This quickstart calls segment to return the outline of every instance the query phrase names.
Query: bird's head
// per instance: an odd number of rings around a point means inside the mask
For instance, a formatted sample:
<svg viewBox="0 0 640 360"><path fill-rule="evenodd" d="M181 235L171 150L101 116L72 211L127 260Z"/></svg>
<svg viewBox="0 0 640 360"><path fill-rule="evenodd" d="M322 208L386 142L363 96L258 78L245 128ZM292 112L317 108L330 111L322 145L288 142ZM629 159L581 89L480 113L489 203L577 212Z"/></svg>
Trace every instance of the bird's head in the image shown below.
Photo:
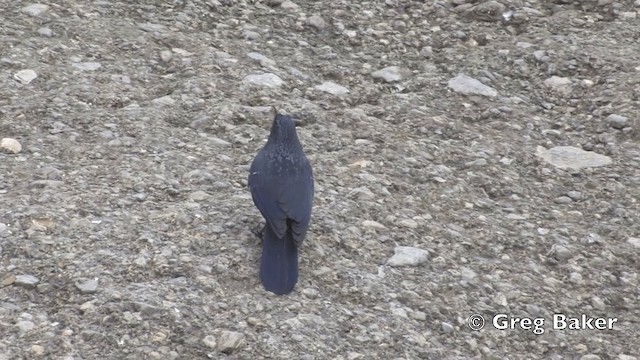
<svg viewBox="0 0 640 360"><path fill-rule="evenodd" d="M298 144L299 142L296 131L295 123L291 117L286 115L280 114L274 109L274 119L269 137L269 142L283 143Z"/></svg>

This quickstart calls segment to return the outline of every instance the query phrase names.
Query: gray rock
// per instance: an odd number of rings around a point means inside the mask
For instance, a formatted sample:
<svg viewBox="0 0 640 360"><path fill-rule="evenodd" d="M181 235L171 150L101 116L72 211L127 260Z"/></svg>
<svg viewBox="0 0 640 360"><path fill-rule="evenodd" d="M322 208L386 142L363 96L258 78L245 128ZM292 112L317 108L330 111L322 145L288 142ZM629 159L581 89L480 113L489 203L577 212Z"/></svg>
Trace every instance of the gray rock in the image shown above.
<svg viewBox="0 0 640 360"><path fill-rule="evenodd" d="M553 257L557 260L561 262L564 262L572 257L572 253L570 249L563 245L558 244L554 244L548 254L549 257L549 255Z"/></svg>
<svg viewBox="0 0 640 360"><path fill-rule="evenodd" d="M343 96L348 94L349 90L345 87L330 81L326 81L319 85L315 86L316 89L336 96Z"/></svg>
<svg viewBox="0 0 640 360"><path fill-rule="evenodd" d="M286 0L288 1L283 1L280 5L281 8L285 10L292 11L297 11L299 8L299 6L295 3L292 1L290 1Z"/></svg>
<svg viewBox="0 0 640 360"><path fill-rule="evenodd" d="M397 246L394 250L394 255L387 261L387 265L395 267L410 266L416 266L422 264L428 260L428 252L429 251L413 247L401 246Z"/></svg>
<svg viewBox="0 0 640 360"><path fill-rule="evenodd" d="M20 11L28 15L36 17L41 15L46 12L49 8L49 6L44 4L32 4L21 8L21 10Z"/></svg>
<svg viewBox="0 0 640 360"><path fill-rule="evenodd" d="M169 95L165 95L165 96L160 97L152 100L152 103L156 105L163 106L170 106L174 105L176 101Z"/></svg>
<svg viewBox="0 0 640 360"><path fill-rule="evenodd" d="M577 191L568 191L566 195L570 198L575 201L577 201L581 200L583 195L581 192Z"/></svg>
<svg viewBox="0 0 640 360"><path fill-rule="evenodd" d="M170 62L173 57L173 55L172 51L168 50L164 50L160 52L160 58L162 62L166 63Z"/></svg>
<svg viewBox="0 0 640 360"><path fill-rule="evenodd" d="M97 279L91 279L89 280L75 283L76 288L82 293L85 294L92 294L96 292L99 284Z"/></svg>
<svg viewBox="0 0 640 360"><path fill-rule="evenodd" d="M38 29L38 34L42 36L49 37L53 37L53 30L47 27L43 27Z"/></svg>
<svg viewBox="0 0 640 360"><path fill-rule="evenodd" d="M362 226L368 228L373 228L383 230L383 229L387 229L387 227L380 223L376 221L369 220L365 220L362 222Z"/></svg>
<svg viewBox="0 0 640 360"><path fill-rule="evenodd" d="M189 198L197 202L203 201L209 198L210 196L206 192L201 190L197 190L189 195Z"/></svg>
<svg viewBox="0 0 640 360"><path fill-rule="evenodd" d="M616 129L622 129L628 125L628 118L620 115L614 114L610 114L606 119L607 124Z"/></svg>
<svg viewBox="0 0 640 360"><path fill-rule="evenodd" d="M570 197L566 196L561 196L554 199L554 202L560 204L565 204L572 203L573 201Z"/></svg>
<svg viewBox="0 0 640 360"><path fill-rule="evenodd" d="M464 74L460 74L455 77L449 80L448 85L453 91L466 95L479 95L489 97L494 97L498 95L498 92L494 89L484 84L479 81Z"/></svg>
<svg viewBox="0 0 640 360"><path fill-rule="evenodd" d="M419 224L414 220L412 219L401 219L398 224L405 227L413 229L417 228Z"/></svg>
<svg viewBox="0 0 640 360"><path fill-rule="evenodd" d="M203 343L208 347L214 349L217 347L217 343L216 338L212 335L206 335L202 340Z"/></svg>
<svg viewBox="0 0 640 360"><path fill-rule="evenodd" d="M0 142L0 150L4 151L5 152L16 154L20 152L22 150L22 146L18 140L11 138L3 138Z"/></svg>
<svg viewBox="0 0 640 360"><path fill-rule="evenodd" d="M633 246L637 248L640 248L640 238L633 237L629 237L626 242Z"/></svg>
<svg viewBox="0 0 640 360"><path fill-rule="evenodd" d="M451 324L447 322L442 322L441 327L441 328L444 333L450 333L454 331L454 326Z"/></svg>
<svg viewBox="0 0 640 360"><path fill-rule="evenodd" d="M251 74L244 77L243 82L250 85L261 86L273 88L278 87L284 84L284 81L278 76L272 73L268 73L264 74Z"/></svg>
<svg viewBox="0 0 640 360"><path fill-rule="evenodd" d="M219 338L218 342L217 347L220 352L227 353L231 353L235 350L237 350L245 346L245 335L241 333L232 331L223 331Z"/></svg>
<svg viewBox="0 0 640 360"><path fill-rule="evenodd" d="M94 71L98 69L102 66L100 63L96 62L76 62L71 64L78 69L84 71Z"/></svg>
<svg viewBox="0 0 640 360"><path fill-rule="evenodd" d="M141 29L147 32L157 32L166 31L166 26L160 24L150 23L140 23L136 25Z"/></svg>
<svg viewBox="0 0 640 360"><path fill-rule="evenodd" d="M403 75L404 71L397 66L389 66L371 73L371 76L376 79L381 80L388 83L400 81L403 79Z"/></svg>
<svg viewBox="0 0 640 360"><path fill-rule="evenodd" d="M32 275L17 275L15 278L14 285L21 286L27 288L31 288L35 287L38 283L40 279Z"/></svg>
<svg viewBox="0 0 640 360"><path fill-rule="evenodd" d="M543 81L546 86L555 90L564 90L569 86L573 83L572 82L570 78L564 77L553 76Z"/></svg>
<svg viewBox="0 0 640 360"><path fill-rule="evenodd" d="M610 157L592 152L585 151L576 147L566 146L562 146L554 147L550 149L546 149L542 146L538 146L536 155L543 161L561 169L571 169L578 170L583 168L604 166L612 164L612 161Z"/></svg>
<svg viewBox="0 0 640 360"><path fill-rule="evenodd" d="M318 15L312 15L305 20L306 24L311 26L319 30L321 30L325 28L326 27L326 23L324 19L320 16Z"/></svg>
<svg viewBox="0 0 640 360"><path fill-rule="evenodd" d="M273 67L277 64L274 60L270 59L262 54L255 52L249 52L251 53L247 53L247 58L248 57L254 60L264 67Z"/></svg>
<svg viewBox="0 0 640 360"><path fill-rule="evenodd" d="M15 325L18 329L21 335L23 335L31 330L35 327L35 323L31 321L25 320L20 320L22 321L18 321Z"/></svg>

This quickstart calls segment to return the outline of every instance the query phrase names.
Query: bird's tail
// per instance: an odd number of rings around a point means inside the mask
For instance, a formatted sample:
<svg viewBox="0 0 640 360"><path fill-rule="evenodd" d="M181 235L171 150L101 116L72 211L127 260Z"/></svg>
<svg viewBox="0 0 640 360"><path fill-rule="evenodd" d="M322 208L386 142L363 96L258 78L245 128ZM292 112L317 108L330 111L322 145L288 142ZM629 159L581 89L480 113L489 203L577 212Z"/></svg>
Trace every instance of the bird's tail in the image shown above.
<svg viewBox="0 0 640 360"><path fill-rule="evenodd" d="M290 293L296 285L298 278L298 251L290 230L282 240L278 238L269 225L266 225L264 230L263 243L263 250L261 259L260 274L261 281L265 289L276 294L281 295Z"/></svg>

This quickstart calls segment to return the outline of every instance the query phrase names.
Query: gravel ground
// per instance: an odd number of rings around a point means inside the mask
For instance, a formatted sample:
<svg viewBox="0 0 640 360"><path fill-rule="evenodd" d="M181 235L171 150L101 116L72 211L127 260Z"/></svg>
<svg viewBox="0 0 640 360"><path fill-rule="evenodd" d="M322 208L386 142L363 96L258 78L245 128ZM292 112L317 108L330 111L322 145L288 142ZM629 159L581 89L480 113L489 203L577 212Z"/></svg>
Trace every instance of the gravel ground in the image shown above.
<svg viewBox="0 0 640 360"><path fill-rule="evenodd" d="M640 353L640 132L639 1L446 0L326 1L239 0L153 1L60 1L39 4L0 0L0 139L0 248L0 359L256 359L261 358L312 359L635 359ZM269 132L272 105L303 121L298 133L315 170L316 194L312 226L300 254L300 281L291 296L276 296L264 291L257 277L262 220L246 187L248 166ZM553 329L553 314L619 319L609 330ZM546 322L534 329L518 320L513 329L497 330L491 319L497 314ZM485 316L486 328L472 332L467 323L473 313Z"/></svg>

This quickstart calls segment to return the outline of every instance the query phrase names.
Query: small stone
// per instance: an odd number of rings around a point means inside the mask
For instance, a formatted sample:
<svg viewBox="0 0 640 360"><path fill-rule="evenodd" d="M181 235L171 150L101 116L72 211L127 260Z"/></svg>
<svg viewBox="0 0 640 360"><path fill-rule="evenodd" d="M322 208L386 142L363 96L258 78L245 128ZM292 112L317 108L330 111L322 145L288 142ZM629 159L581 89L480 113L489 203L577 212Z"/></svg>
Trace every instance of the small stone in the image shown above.
<svg viewBox="0 0 640 360"><path fill-rule="evenodd" d="M601 236L599 234L595 233L590 233L582 238L580 239L581 243L587 245L602 244L603 241Z"/></svg>
<svg viewBox="0 0 640 360"><path fill-rule="evenodd" d="M293 2L291 1L283 1L280 5L281 8L285 10L291 11L295 11L299 9L299 6Z"/></svg>
<svg viewBox="0 0 640 360"><path fill-rule="evenodd" d="M26 14L32 16L36 17L41 15L46 12L49 8L49 6L44 4L33 4L26 6L21 9L21 12Z"/></svg>
<svg viewBox="0 0 640 360"><path fill-rule="evenodd" d="M325 82L315 87L318 90L337 96L343 96L348 94L349 90L345 87L330 81Z"/></svg>
<svg viewBox="0 0 640 360"><path fill-rule="evenodd" d="M569 281L570 281L575 284L580 284L583 282L583 278L581 274L576 272L572 272L569 276Z"/></svg>
<svg viewBox="0 0 640 360"><path fill-rule="evenodd" d="M450 333L454 331L454 329L453 325L447 322L442 322L441 327L443 332L446 333Z"/></svg>
<svg viewBox="0 0 640 360"><path fill-rule="evenodd" d="M399 221L399 225L401 225L408 228L414 229L418 227L418 223L415 220L411 219L404 219Z"/></svg>
<svg viewBox="0 0 640 360"><path fill-rule="evenodd" d="M548 256L549 255L553 256L556 260L563 262L571 258L572 254L571 250L566 247L562 245L556 244L554 244L549 252Z"/></svg>
<svg viewBox="0 0 640 360"><path fill-rule="evenodd" d="M379 229L387 229L387 227L380 223L375 221L369 220L365 220L362 222L362 226L365 227Z"/></svg>
<svg viewBox="0 0 640 360"><path fill-rule="evenodd" d="M424 46L420 51L420 55L423 57L428 59L432 57L433 55L433 50L431 46Z"/></svg>
<svg viewBox="0 0 640 360"><path fill-rule="evenodd" d="M578 191L568 191L566 195L570 198L575 201L578 201L582 199L582 193Z"/></svg>
<svg viewBox="0 0 640 360"><path fill-rule="evenodd" d="M558 204L565 204L572 203L573 201L570 197L566 196L561 196L554 199L554 202Z"/></svg>
<svg viewBox="0 0 640 360"><path fill-rule="evenodd" d="M546 149L542 146L538 146L536 155L542 160L558 168L565 169L571 169L578 170L583 168L604 166L612 164L612 161L610 157L592 152L585 151L579 148L568 146L558 146L550 149Z"/></svg>
<svg viewBox="0 0 640 360"><path fill-rule="evenodd" d="M592 306L596 309L599 310L603 310L606 308L606 304L605 303L600 297L596 296L592 296L591 301Z"/></svg>
<svg viewBox="0 0 640 360"><path fill-rule="evenodd" d="M231 353L235 350L242 348L245 344L245 336L244 334L232 331L223 331L220 337L218 342L217 347L219 351L227 354Z"/></svg>
<svg viewBox="0 0 640 360"><path fill-rule="evenodd" d="M349 195L361 200L371 200L375 198L375 194L368 188L363 186L352 190L349 194Z"/></svg>
<svg viewBox="0 0 640 360"><path fill-rule="evenodd" d="M629 355L623 354L619 354L617 358L617 360L637 360L637 357Z"/></svg>
<svg viewBox="0 0 640 360"><path fill-rule="evenodd" d="M100 63L96 62L76 62L71 64L78 69L82 71L94 71L98 69L102 66Z"/></svg>
<svg viewBox="0 0 640 360"><path fill-rule="evenodd" d="M489 97L496 97L499 93L494 89L486 85L475 79L463 74L460 74L455 77L449 80L448 85L454 92L460 93L464 95L479 95Z"/></svg>
<svg viewBox="0 0 640 360"><path fill-rule="evenodd" d="M208 195L205 191L199 190L190 194L189 197L190 199L195 201L198 202L203 201L209 198L209 193Z"/></svg>
<svg viewBox="0 0 640 360"><path fill-rule="evenodd" d="M51 29L46 27L43 27L38 29L38 34L42 36L48 37L52 37L53 36L53 32Z"/></svg>
<svg viewBox="0 0 640 360"><path fill-rule="evenodd" d="M564 77L552 76L544 81L544 84L549 87L556 90L562 90L568 86L572 83L571 79Z"/></svg>
<svg viewBox="0 0 640 360"><path fill-rule="evenodd" d="M166 30L166 26L160 24L148 23L138 23L137 26L144 31L149 32L157 32L164 31Z"/></svg>
<svg viewBox="0 0 640 360"><path fill-rule="evenodd" d="M391 66L372 72L371 75L374 79L382 80L388 83L400 81L403 79L403 71L397 66Z"/></svg>
<svg viewBox="0 0 640 360"><path fill-rule="evenodd" d="M32 275L17 275L15 278L14 285L21 286L27 288L33 288L38 284L39 280L38 278Z"/></svg>
<svg viewBox="0 0 640 360"><path fill-rule="evenodd" d="M261 35L258 32L249 30L244 30L242 33L242 37L247 40L257 40L259 39Z"/></svg>
<svg viewBox="0 0 640 360"><path fill-rule="evenodd" d="M422 264L428 260L428 252L429 251L413 247L399 246L394 248L394 255L387 261L387 265L395 267L410 266L416 266Z"/></svg>
<svg viewBox="0 0 640 360"><path fill-rule="evenodd" d="M15 154L19 153L22 149L21 143L16 140L17 139L9 138L3 138L0 142L0 149L6 152L7 152Z"/></svg>
<svg viewBox="0 0 640 360"><path fill-rule="evenodd" d="M25 320L20 320L22 321L18 321L15 325L19 330L20 334L22 335L28 332L34 328L36 324L31 321Z"/></svg>
<svg viewBox="0 0 640 360"><path fill-rule="evenodd" d="M152 100L152 103L156 105L163 106L170 106L174 105L176 101L169 95L165 95L165 96L160 97Z"/></svg>
<svg viewBox="0 0 640 360"><path fill-rule="evenodd" d="M96 292L99 284L97 279L92 279L86 281L80 282L76 282L75 285L76 287L81 293L86 294L92 294Z"/></svg>
<svg viewBox="0 0 640 360"><path fill-rule="evenodd" d="M276 66L276 62L273 60L267 57L262 54L255 52L251 52L247 54L248 57L258 62L261 66L266 67L272 67Z"/></svg>
<svg viewBox="0 0 640 360"><path fill-rule="evenodd" d="M614 114L610 114L606 119L607 124L612 127L616 129L622 129L627 126L628 122L628 118L620 115Z"/></svg>
<svg viewBox="0 0 640 360"><path fill-rule="evenodd" d="M488 163L486 159L482 158L469 162L465 163L465 166L468 167L483 167L487 165Z"/></svg>
<svg viewBox="0 0 640 360"><path fill-rule="evenodd" d="M264 74L251 74L244 77L243 82L250 85L262 86L271 88L278 87L284 84L284 81L278 76L272 73L268 73Z"/></svg>
<svg viewBox="0 0 640 360"><path fill-rule="evenodd" d="M33 344L35 345L32 345L31 349L34 355L39 356L43 356L45 352L45 350L43 346L37 344Z"/></svg>
<svg viewBox="0 0 640 360"><path fill-rule="evenodd" d="M588 354L586 355L582 355L584 356L580 357L580 360L601 360L601 357L599 355L593 354Z"/></svg>
<svg viewBox="0 0 640 360"><path fill-rule="evenodd" d="M34 70L28 69L24 69L26 70L21 70L14 74L14 79L25 85L30 83L32 81L38 76Z"/></svg>
<svg viewBox="0 0 640 360"><path fill-rule="evenodd" d="M172 51L168 50L162 50L160 54L160 58L162 62L167 63L172 60L173 55Z"/></svg>
<svg viewBox="0 0 640 360"><path fill-rule="evenodd" d="M633 237L629 237L626 242L633 246L640 249L640 238Z"/></svg>
<svg viewBox="0 0 640 360"><path fill-rule="evenodd" d="M206 335L202 340L203 343L208 347L214 349L217 347L217 343L216 338L212 335Z"/></svg>
<svg viewBox="0 0 640 360"><path fill-rule="evenodd" d="M308 17L306 20L306 24L311 26L319 30L321 30L325 28L326 27L326 23L324 19L320 16L316 15L315 15Z"/></svg>

